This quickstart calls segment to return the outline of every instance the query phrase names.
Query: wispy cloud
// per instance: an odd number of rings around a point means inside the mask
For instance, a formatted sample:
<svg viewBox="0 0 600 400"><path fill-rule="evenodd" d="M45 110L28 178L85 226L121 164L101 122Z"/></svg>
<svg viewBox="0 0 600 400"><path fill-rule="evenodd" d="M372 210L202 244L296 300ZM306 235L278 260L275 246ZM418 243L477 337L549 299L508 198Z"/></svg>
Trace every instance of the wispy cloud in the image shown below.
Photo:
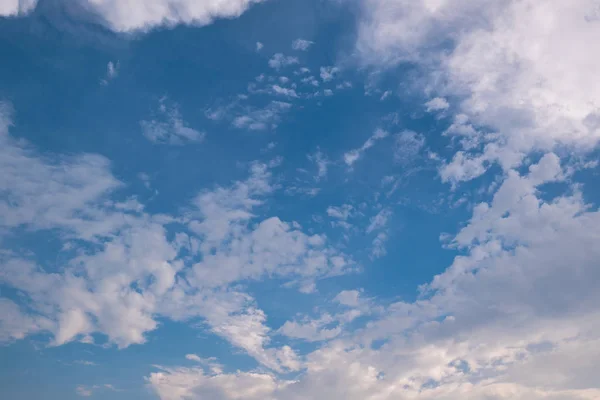
<svg viewBox="0 0 600 400"><path fill-rule="evenodd" d="M314 42L302 39L297 39L292 42L292 49L302 51L307 51L314 43Z"/></svg>
<svg viewBox="0 0 600 400"><path fill-rule="evenodd" d="M280 70L282 68L296 64L300 63L299 62L298 58L293 56L286 56L281 53L275 53L268 63L270 67L276 70Z"/></svg>
<svg viewBox="0 0 600 400"><path fill-rule="evenodd" d="M166 98L161 98L155 119L146 120L140 121L144 136L149 140L156 143L161 143L175 145L181 145L187 142L202 142L205 137L205 133L189 127L183 119L179 110L179 106L176 103L170 104Z"/></svg>
<svg viewBox="0 0 600 400"><path fill-rule="evenodd" d="M365 151L374 146L375 143L380 140L385 138L390 134L386 131L381 129L377 129L374 133L360 148L349 151L344 154L344 162L351 168L355 162L358 161Z"/></svg>

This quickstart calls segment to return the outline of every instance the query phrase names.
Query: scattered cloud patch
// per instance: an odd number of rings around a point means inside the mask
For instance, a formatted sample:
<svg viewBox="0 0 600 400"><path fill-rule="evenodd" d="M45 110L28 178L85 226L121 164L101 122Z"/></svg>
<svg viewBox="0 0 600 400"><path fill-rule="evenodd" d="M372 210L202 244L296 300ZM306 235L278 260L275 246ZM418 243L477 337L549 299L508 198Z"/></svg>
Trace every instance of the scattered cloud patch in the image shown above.
<svg viewBox="0 0 600 400"><path fill-rule="evenodd" d="M314 43L314 42L302 39L297 39L292 42L292 49L294 50L303 51L307 51Z"/></svg>
<svg viewBox="0 0 600 400"><path fill-rule="evenodd" d="M268 61L268 65L272 68L278 71L283 68L299 63L298 58L293 56L286 56L281 53L277 53Z"/></svg>
<svg viewBox="0 0 600 400"><path fill-rule="evenodd" d="M232 124L234 127L252 130L260 130L275 129L281 120L281 115L290 110L291 104L286 102L276 101L271 101L265 108L259 109L250 108L246 109L239 115L232 120Z"/></svg>
<svg viewBox="0 0 600 400"><path fill-rule="evenodd" d="M338 207L334 206L329 206L326 211L328 216L345 221L352 215L354 208L351 204L344 204Z"/></svg>
<svg viewBox="0 0 600 400"><path fill-rule="evenodd" d="M339 68L337 67L332 66L329 66L325 67L320 67L320 76L323 81L324 82L328 82L334 79L335 77L339 72Z"/></svg>
<svg viewBox="0 0 600 400"><path fill-rule="evenodd" d="M317 173L315 177L315 181L320 181L326 178L328 172L328 168L331 162L319 148L315 153L307 155L307 158L316 165L317 169Z"/></svg>
<svg viewBox="0 0 600 400"><path fill-rule="evenodd" d="M156 113L156 118L149 120L144 120L140 122L144 136L149 140L155 143L169 144L174 145L181 145L187 142L194 142L198 143L203 141L205 137L205 133L189 127L183 119L181 115L177 104L168 105L166 99L162 98L159 103L159 107Z"/></svg>

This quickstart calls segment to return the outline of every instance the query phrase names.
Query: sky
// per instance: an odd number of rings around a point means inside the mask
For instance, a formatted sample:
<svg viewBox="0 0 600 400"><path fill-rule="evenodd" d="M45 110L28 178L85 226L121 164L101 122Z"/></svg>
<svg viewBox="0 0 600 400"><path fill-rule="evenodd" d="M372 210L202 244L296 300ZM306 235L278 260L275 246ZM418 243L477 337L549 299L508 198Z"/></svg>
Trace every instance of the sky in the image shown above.
<svg viewBox="0 0 600 400"><path fill-rule="evenodd" d="M600 2L594 0L79 0L0 0L0 398L10 400L301 400L596 400L600 398L600 166L600 55L591 48L600 36Z"/></svg>

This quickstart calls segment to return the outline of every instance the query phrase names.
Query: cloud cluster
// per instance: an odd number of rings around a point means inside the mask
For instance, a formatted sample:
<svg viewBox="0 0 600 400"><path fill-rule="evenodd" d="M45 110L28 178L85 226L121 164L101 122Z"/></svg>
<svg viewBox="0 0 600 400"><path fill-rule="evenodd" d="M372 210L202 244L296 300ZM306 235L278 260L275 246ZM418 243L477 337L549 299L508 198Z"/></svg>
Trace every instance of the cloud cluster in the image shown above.
<svg viewBox="0 0 600 400"><path fill-rule="evenodd" d="M586 151L595 145L600 137L599 111L600 90L596 84L600 77L597 66L600 59L585 46L600 34L597 3L593 0L555 0L541 3L534 0L520 1L437 1L373 0L364 2L364 12L357 47L365 62L388 65L406 61L419 63L429 69L439 84L428 85L430 90L451 94L460 100L459 107L471 125L470 148L458 153L441 172L445 180L456 182L471 179L485 172L490 164L498 163L506 170L517 167L531 150L552 151L562 146ZM446 109L448 104L439 97L426 104L429 111ZM463 132L448 132L463 138Z"/></svg>
<svg viewBox="0 0 600 400"><path fill-rule="evenodd" d="M113 200L124 185L112 176L108 160L99 156L87 155L71 158L39 154L28 143L12 139L9 134L10 107L2 105L0 136L2 144L0 164L4 173L0 188L6 195L0 203L0 240L8 240L19 229L46 234L59 231L62 243L58 249L57 265L46 266L38 264L30 253L16 249L0 253L0 282L20 291L26 303L4 298L1 303L0 336L3 342L20 339L32 333L50 333L52 345L61 345L75 340L113 344L122 347L145 342L147 334L157 328L159 317L181 320L195 319L203 322L209 331L224 338L273 370L298 368L293 350L287 348L269 348L270 329L266 324L266 316L252 297L234 288L234 284L243 280L259 279L266 275L278 277L292 286L311 286L319 278L345 273L351 264L347 257L328 245L325 236L305 233L274 216L259 218L255 211L260 209L264 198L276 189L270 184L271 174L267 165L253 164L248 179L201 192L187 207L185 215L148 214L136 199Z"/></svg>
<svg viewBox="0 0 600 400"><path fill-rule="evenodd" d="M600 361L598 328L600 324L597 285L600 281L596 261L600 255L592 244L600 235L598 230L600 213L589 209L575 186L570 194L544 200L539 188L546 184L563 180L565 175L557 156L549 152L523 176L513 170L497 191L491 203L481 203L475 208L471 221L454 238L452 245L467 249L466 255L457 256L450 267L422 288L422 297L414 302L397 302L386 306L361 329L346 330L343 337L334 323L337 318L327 313L314 320L307 319L288 322L281 328L280 333L304 340L326 341L325 345L305 355L304 374L292 381L261 373L253 373L251 381L238 381L240 374L214 374L207 378L204 372L174 369L150 375L149 382L164 399L201 398L216 381L223 380L216 398L235 399L242 387L261 387L260 398L277 399L327 398L338 399L455 399L468 397L476 400L525 399L596 399L600 394L594 365ZM335 300L348 307L361 307L361 295L356 290L339 293ZM183 387L186 395L175 394Z"/></svg>

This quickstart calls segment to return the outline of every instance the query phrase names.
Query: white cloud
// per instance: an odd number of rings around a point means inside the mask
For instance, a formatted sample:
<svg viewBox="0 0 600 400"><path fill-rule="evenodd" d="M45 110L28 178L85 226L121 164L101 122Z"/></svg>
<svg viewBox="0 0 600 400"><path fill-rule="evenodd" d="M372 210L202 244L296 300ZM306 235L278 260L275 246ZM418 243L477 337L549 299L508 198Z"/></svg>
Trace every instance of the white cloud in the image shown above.
<svg viewBox="0 0 600 400"><path fill-rule="evenodd" d="M302 39L297 39L292 42L292 49L302 51L307 51L314 43L314 42Z"/></svg>
<svg viewBox="0 0 600 400"><path fill-rule="evenodd" d="M298 95L294 89L289 88L285 88L278 85L272 85L271 88L276 95L279 95L287 97L297 98L299 96Z"/></svg>
<svg viewBox="0 0 600 400"><path fill-rule="evenodd" d="M326 211L328 215L330 217L346 221L352 214L354 209L353 205L348 204L344 204L338 207L333 206L329 206Z"/></svg>
<svg viewBox="0 0 600 400"><path fill-rule="evenodd" d="M78 385L75 390L77 395L84 397L89 397L93 396L96 391L101 390L109 390L114 392L118 392L123 391L116 388L111 384L104 384L102 385L94 385L92 386Z"/></svg>
<svg viewBox="0 0 600 400"><path fill-rule="evenodd" d="M198 355L194 354L188 354L184 357L189 360L198 362L202 362L202 360Z"/></svg>
<svg viewBox="0 0 600 400"><path fill-rule="evenodd" d="M204 366L209 368L211 372L217 374L222 373L223 367L222 365L218 363L215 357L206 358L206 359L199 356L195 354L188 354L184 357L188 360L193 361Z"/></svg>
<svg viewBox="0 0 600 400"><path fill-rule="evenodd" d="M107 197L121 185L110 173L107 161L97 156L82 156L74 160L64 159L61 164L38 155L23 142L14 142L7 133L10 118L4 105L1 121L0 139L3 143L0 159L3 171L11 171L0 182L8 200L0 208L1 233L23 226L35 231L59 230L67 241L72 240L90 245L90 251L70 253L72 246L66 242L57 271L45 271L27 256L10 252L0 252L0 282L19 291L27 305L27 310L6 299L1 300L0 341L12 341L37 332L50 332L53 346L77 340L91 342L91 334L104 334L108 344L114 344L121 348L145 342L147 333L158 327L157 317L179 320L201 318L208 330L224 338L273 370L297 369L299 364L291 349L268 347L270 340L266 317L250 296L232 289L231 284L246 279L258 279L266 275L280 277L293 286L312 287L316 279L344 273L350 264L343 255L327 244L324 235L309 235L274 216L258 218L253 211L263 203L262 198L274 191L267 165L254 164L247 180L199 193L185 218L146 214L139 202L113 202ZM165 225L175 221L188 226L168 240ZM202 261L194 263L178 254L183 247Z"/></svg>
<svg viewBox="0 0 600 400"><path fill-rule="evenodd" d="M320 85L319 81L313 76L308 76L308 77L301 79L301 83L308 84L317 87Z"/></svg>
<svg viewBox="0 0 600 400"><path fill-rule="evenodd" d="M425 103L426 108L427 112L433 112L438 111L445 110L449 108L449 104L445 98L440 97L436 97Z"/></svg>
<svg viewBox="0 0 600 400"><path fill-rule="evenodd" d="M360 292L356 290L346 290L337 294L333 300L341 304L352 307L357 307L359 304Z"/></svg>
<svg viewBox="0 0 600 400"><path fill-rule="evenodd" d="M324 82L328 82L334 79L335 77L339 72L339 68L337 67L332 66L329 66L325 67L320 67L320 76L323 81Z"/></svg>
<svg viewBox="0 0 600 400"><path fill-rule="evenodd" d="M260 42L256 42L256 50L257 52L261 51L264 46L264 44Z"/></svg>
<svg viewBox="0 0 600 400"><path fill-rule="evenodd" d="M378 141L387 137L390 134L386 131L381 129L376 129L374 133L360 148L349 151L344 154L344 162L350 167L361 157L363 153L374 145Z"/></svg>
<svg viewBox="0 0 600 400"><path fill-rule="evenodd" d="M239 97L232 102L226 105L208 109L205 113L208 118L215 121L228 120L233 127L241 129L258 130L265 130L276 129L281 120L282 115L289 111L293 105L289 102L277 101L270 101L266 106L262 107L249 106L243 105L242 101ZM275 94L274 89L270 88L269 90L260 90L263 93ZM259 75L260 81L264 80L264 75Z"/></svg>
<svg viewBox="0 0 600 400"><path fill-rule="evenodd" d="M385 232L379 232L372 242L371 253L371 258L375 259L380 258L386 255L387 251L385 246L389 235Z"/></svg>
<svg viewBox="0 0 600 400"><path fill-rule="evenodd" d="M150 2L141 2L137 0L83 0L84 5L103 20L109 28L117 32L147 31L155 27L162 26L172 27L179 24L202 26L207 25L220 18L234 18L238 17L254 4L262 2L264 0L229 0L213 2L199 2L192 0L157 0ZM38 0L1 0L0 5L0 15L7 16L27 13L33 10L37 4Z"/></svg>
<svg viewBox="0 0 600 400"><path fill-rule="evenodd" d="M331 162L328 159L321 151L319 148L316 152L307 156L308 159L316 164L317 168L317 174L314 180L319 181L326 178L328 171L328 167Z"/></svg>
<svg viewBox="0 0 600 400"><path fill-rule="evenodd" d="M96 366L99 365L94 362L86 360L78 360L74 363L77 364L87 366Z"/></svg>
<svg viewBox="0 0 600 400"><path fill-rule="evenodd" d="M181 145L187 142L202 142L205 137L205 133L196 130L187 126L181 115L177 103L169 107L166 103L167 99L163 98L160 101L158 110L156 114L156 119L144 120L140 122L144 136L149 140L156 143L164 143L174 145Z"/></svg>
<svg viewBox="0 0 600 400"><path fill-rule="evenodd" d="M281 121L281 115L286 112L291 108L291 104L286 102L276 101L272 101L264 108L248 108L240 112L232 121L232 125L237 128L242 128L252 130L260 130L275 129Z"/></svg>
<svg viewBox="0 0 600 400"><path fill-rule="evenodd" d="M88 388L82 385L80 385L76 387L76 393L80 396L84 397L88 397L92 396L93 392L91 388Z"/></svg>
<svg viewBox="0 0 600 400"><path fill-rule="evenodd" d="M261 2L261 0L230 0L215 2L199 2L191 0L160 0L149 3L135 0L85 0L88 6L98 15L102 18L111 29L122 32L141 30L145 31L158 26L174 26L178 24L184 24L200 26L207 25L219 18L234 18L239 16L253 4Z"/></svg>
<svg viewBox="0 0 600 400"><path fill-rule="evenodd" d="M480 2L437 0L374 0L365 2L357 47L363 62L388 65L404 60L420 63L431 71L432 82L425 82L427 92L436 91L451 94L459 99L458 107L475 125L488 129L474 131L481 146L474 149L471 142L443 174L446 180L457 182L474 178L485 172L491 164L498 163L506 171L519 166L530 151L551 151L566 145L573 151L589 151L600 139L600 124L596 123L600 101L600 90L588 83L599 81L598 56L584 45L600 35L600 26L597 22L597 3L593 0L570 1L555 0L542 4L534 0L520 1L489 0ZM447 105L440 97L427 103L428 111ZM440 51L450 40L452 44L450 51ZM491 128L496 134L488 134Z"/></svg>
<svg viewBox="0 0 600 400"><path fill-rule="evenodd" d="M0 234L5 228L26 227L30 229L45 229L60 227L87 239L108 234L114 229L122 225L122 221L111 212L112 204L107 207L99 207L98 202L105 199L108 194L122 185L111 173L109 161L103 157L89 154L84 154L74 157L63 157L60 162L41 156L24 141L17 141L11 138L8 131L11 121L11 110L9 105L0 103L0 168L3 172L0 182L0 191L11 195L0 200Z"/></svg>
<svg viewBox="0 0 600 400"><path fill-rule="evenodd" d="M366 230L366 234L377 232L377 235L373 239L371 245L371 259L379 258L387 254L385 246L388 239L388 233L387 224L392 215L392 210L385 208L381 210L374 216L370 218L370 222Z"/></svg>
<svg viewBox="0 0 600 400"><path fill-rule="evenodd" d="M112 80L118 76L119 70L119 62L114 63L110 60L107 65L107 69L105 77L101 80L101 84L106 85Z"/></svg>
<svg viewBox="0 0 600 400"><path fill-rule="evenodd" d="M304 319L288 322L280 331L305 340L326 340L323 344L303 357L304 373L291 382L265 373L254 377L253 384L264 380L270 383L260 397L275 400L307 398L405 400L461 399L488 400L516 399L551 400L557 399L592 400L600 396L595 366L600 360L599 331L600 323L597 260L600 256L594 243L599 233L600 213L585 204L577 186L572 194L542 201L539 190L545 183L565 179L558 158L548 153L523 176L513 170L499 188L490 204L483 203L474 208L472 220L455 236L454 245L464 248L465 254L456 257L451 266L423 288L424 296L414 302L397 302L384 307L362 329L328 333L333 316L326 314L316 320ZM202 399L203 374L172 370L163 376L163 382L181 382L167 387L159 381L153 385L157 390L163 390L162 399ZM369 302L364 303L359 291L343 291L335 297L337 301L350 307L372 307ZM244 384L219 384L224 399L234 398ZM221 378L230 381L237 379L236 374Z"/></svg>
<svg viewBox="0 0 600 400"><path fill-rule="evenodd" d="M38 317L31 317L25 314L16 303L4 298L0 298L0 343L3 344L11 342L15 340L23 339L26 335L39 332L49 328L52 324L51 321Z"/></svg>
<svg viewBox="0 0 600 400"><path fill-rule="evenodd" d="M162 368L162 372L154 372L146 380L161 400L199 399L208 398L216 400L262 400L267 398L280 384L275 376L266 373L250 372L238 372L234 374L206 374L204 370L196 368Z"/></svg>
<svg viewBox="0 0 600 400"><path fill-rule="evenodd" d="M282 68L299 63L299 61L297 57L290 56L286 56L281 53L275 53L268 63L270 67L278 71Z"/></svg>
<svg viewBox="0 0 600 400"><path fill-rule="evenodd" d="M342 329L337 322L335 318L328 314L324 314L320 318L311 320L307 319L300 321L286 321L282 327L277 332L281 334L294 339L299 339L310 342L326 341L334 338L342 332Z"/></svg>
<svg viewBox="0 0 600 400"><path fill-rule="evenodd" d="M418 156L425 143L425 138L421 135L412 131L404 131L396 135L395 134L394 155L394 160L399 163L405 165L414 161Z"/></svg>
<svg viewBox="0 0 600 400"><path fill-rule="evenodd" d="M0 2L0 16L14 16L28 13L29 12L34 9L37 4L37 0L4 0Z"/></svg>

